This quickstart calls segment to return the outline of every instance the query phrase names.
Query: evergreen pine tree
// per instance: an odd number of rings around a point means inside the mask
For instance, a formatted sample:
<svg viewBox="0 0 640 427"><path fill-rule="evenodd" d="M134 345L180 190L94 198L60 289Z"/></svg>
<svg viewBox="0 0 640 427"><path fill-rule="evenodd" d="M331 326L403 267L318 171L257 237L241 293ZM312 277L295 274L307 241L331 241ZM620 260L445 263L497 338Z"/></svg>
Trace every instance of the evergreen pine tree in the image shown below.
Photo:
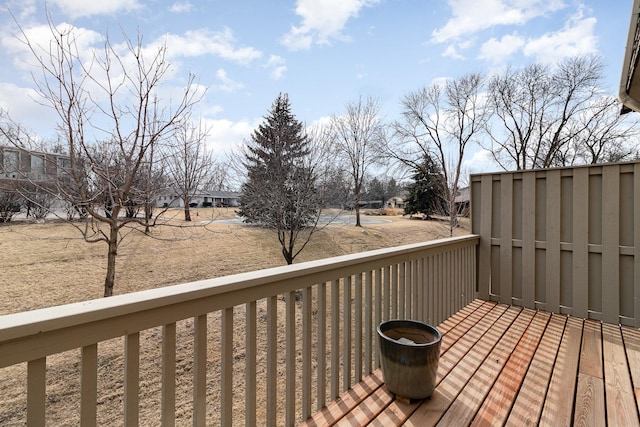
<svg viewBox="0 0 640 427"><path fill-rule="evenodd" d="M320 211L320 203L313 169L304 163L309 153L309 144L302 125L293 115L287 94L280 94L274 102L269 113L264 120L252 134L252 140L245 154L244 165L247 171L247 179L241 188L242 195L239 200L240 206L239 214L243 217L245 222L255 224L276 230L285 260L290 265L308 242L316 227ZM305 240L296 248L300 236Z"/></svg>
<svg viewBox="0 0 640 427"><path fill-rule="evenodd" d="M407 186L408 194L404 210L405 214L414 214L421 213L425 215L429 218L432 214L440 212L446 212L446 208L442 194L443 179L442 173L436 164L430 157L426 157L421 166L411 178L415 181Z"/></svg>

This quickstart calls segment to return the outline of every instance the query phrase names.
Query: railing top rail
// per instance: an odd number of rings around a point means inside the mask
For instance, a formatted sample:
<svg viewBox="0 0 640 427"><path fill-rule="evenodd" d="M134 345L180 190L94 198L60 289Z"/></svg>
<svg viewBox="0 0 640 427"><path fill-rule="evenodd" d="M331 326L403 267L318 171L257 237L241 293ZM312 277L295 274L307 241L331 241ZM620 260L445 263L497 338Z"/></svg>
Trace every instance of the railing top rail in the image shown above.
<svg viewBox="0 0 640 427"><path fill-rule="evenodd" d="M412 254L433 254L458 247L478 244L479 236L474 234L425 242L335 257L221 277L81 302L0 316L0 346L9 341L79 326L87 328L89 324L119 319L112 332L112 337L121 336L122 332L131 333L151 327L255 300L300 288L300 282L312 284L341 277L346 274L357 274L356 268L384 260L410 258ZM160 313L163 307L176 306L169 317ZM109 336L86 338L96 342Z"/></svg>

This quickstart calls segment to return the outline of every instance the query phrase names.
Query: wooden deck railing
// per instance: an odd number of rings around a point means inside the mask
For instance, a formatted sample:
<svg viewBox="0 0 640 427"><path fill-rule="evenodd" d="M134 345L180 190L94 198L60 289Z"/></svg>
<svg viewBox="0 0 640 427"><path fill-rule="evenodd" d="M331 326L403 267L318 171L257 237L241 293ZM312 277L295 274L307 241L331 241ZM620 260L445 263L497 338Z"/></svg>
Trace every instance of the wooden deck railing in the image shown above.
<svg viewBox="0 0 640 427"><path fill-rule="evenodd" d="M0 421L45 425L58 409L67 415L66 424L98 425L119 424L173 425L190 423L201 426L213 424L292 425L337 396L379 366L374 334L377 323L390 318L412 318L438 324L476 298L476 256L477 236L464 236L275 268L0 317L0 392ZM64 376L64 384L52 384L46 379L53 371ZM76 384L77 394L64 392ZM159 407L151 409L156 395Z"/></svg>

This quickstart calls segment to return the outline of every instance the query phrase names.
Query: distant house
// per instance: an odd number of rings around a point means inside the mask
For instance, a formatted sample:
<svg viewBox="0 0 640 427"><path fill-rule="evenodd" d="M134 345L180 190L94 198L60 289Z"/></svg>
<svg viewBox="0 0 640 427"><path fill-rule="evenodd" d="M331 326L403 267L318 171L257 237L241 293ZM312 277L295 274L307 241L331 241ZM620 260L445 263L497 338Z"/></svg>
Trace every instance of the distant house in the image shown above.
<svg viewBox="0 0 640 427"><path fill-rule="evenodd" d="M239 198L241 193L237 192L223 191L203 191L195 192L191 199L190 206L193 207L235 207L239 206ZM160 207L184 207L184 202L177 194L176 192L162 194L158 197L157 206Z"/></svg>
<svg viewBox="0 0 640 427"><path fill-rule="evenodd" d="M396 209L404 209L406 204L406 199L408 194L405 192L402 193L388 199L385 203L385 207Z"/></svg>
<svg viewBox="0 0 640 427"><path fill-rule="evenodd" d="M68 178L67 172L70 166L70 160L68 155L62 154L38 152L11 146L0 146L0 185L4 188L9 189L14 188L21 181L26 181L40 184L51 183L56 183L58 180Z"/></svg>
<svg viewBox="0 0 640 427"><path fill-rule="evenodd" d="M454 201L457 213L461 216L468 217L470 212L470 187L465 187L459 189L456 194Z"/></svg>

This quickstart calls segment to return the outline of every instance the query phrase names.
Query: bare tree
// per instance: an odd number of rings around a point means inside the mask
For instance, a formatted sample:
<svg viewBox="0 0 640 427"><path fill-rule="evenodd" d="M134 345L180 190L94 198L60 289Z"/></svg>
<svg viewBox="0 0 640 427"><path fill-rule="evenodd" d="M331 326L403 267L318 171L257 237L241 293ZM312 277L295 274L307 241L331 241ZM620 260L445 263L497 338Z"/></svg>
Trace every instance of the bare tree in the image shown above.
<svg viewBox="0 0 640 427"><path fill-rule="evenodd" d="M195 125L187 120L175 132L173 142L166 156L169 175L170 186L182 201L184 206L184 221L191 221L190 204L193 197L212 177L216 164L211 151L207 150L206 143L208 131L202 124Z"/></svg>
<svg viewBox="0 0 640 427"><path fill-rule="evenodd" d="M333 139L336 152L340 160L346 164L353 183L354 206L356 217L356 226L361 227L360 214L360 201L361 195L364 190L364 183L368 170L376 160L376 147L382 136L383 125L379 117L380 108L377 99L369 97L365 98L360 97L356 100L348 102L346 106L346 112L342 115L333 115L331 119Z"/></svg>
<svg viewBox="0 0 640 427"><path fill-rule="evenodd" d="M615 96L602 96L593 100L589 107L574 119L572 125L576 129L572 132L573 136L571 143L559 157L561 165L586 164L593 164L629 160L637 153L636 140L640 132L640 123L636 115L620 115L620 104Z"/></svg>
<svg viewBox="0 0 640 427"><path fill-rule="evenodd" d="M107 244L107 265L103 296L112 296L115 281L116 261L119 244L128 232L146 224L147 220L123 215L128 205L141 203L137 194L152 149L163 142L188 113L192 105L199 100L194 77L190 75L179 99L171 106L163 104L158 92L159 86L169 70L165 45L150 51L144 48L141 35L134 41L125 37L125 48L111 44L109 37L105 37L102 50L90 52L79 51L76 32L69 26L56 27L49 16L50 42L47 46L36 45L22 30L22 40L38 64L40 75L33 75L36 87L44 103L52 108L58 115L58 128L68 156L68 164L58 167L64 170L65 182L57 187L59 196L89 216L81 225L75 224L88 243L103 242Z"/></svg>
<svg viewBox="0 0 640 427"><path fill-rule="evenodd" d="M485 126L488 115L482 95L484 79L481 74L468 74L456 79L448 80L443 84L435 83L418 91L408 93L402 100L402 119L393 124L394 138L388 139L385 149L386 155L394 159L416 173L422 171L425 159L433 159L442 175L440 194L447 208L450 235L457 226L457 212L455 201L461 179L463 157L470 143L477 142Z"/></svg>
<svg viewBox="0 0 640 427"><path fill-rule="evenodd" d="M518 170L568 165L577 162L596 162L606 158L624 157L628 153L620 152L615 146L636 134L637 124L630 120L624 120L618 113L617 101L611 97L603 97L599 88L603 75L604 66L599 56L578 56L563 60L554 68L534 63L520 70L509 69L491 79L488 86L488 97L495 118L487 128L492 145L483 147L490 151L497 162L505 169L514 168Z"/></svg>
<svg viewBox="0 0 640 427"><path fill-rule="evenodd" d="M16 191L12 189L8 189L0 188L0 223L7 223L11 221L15 215L17 215L21 210L21 204L22 200L20 196Z"/></svg>

